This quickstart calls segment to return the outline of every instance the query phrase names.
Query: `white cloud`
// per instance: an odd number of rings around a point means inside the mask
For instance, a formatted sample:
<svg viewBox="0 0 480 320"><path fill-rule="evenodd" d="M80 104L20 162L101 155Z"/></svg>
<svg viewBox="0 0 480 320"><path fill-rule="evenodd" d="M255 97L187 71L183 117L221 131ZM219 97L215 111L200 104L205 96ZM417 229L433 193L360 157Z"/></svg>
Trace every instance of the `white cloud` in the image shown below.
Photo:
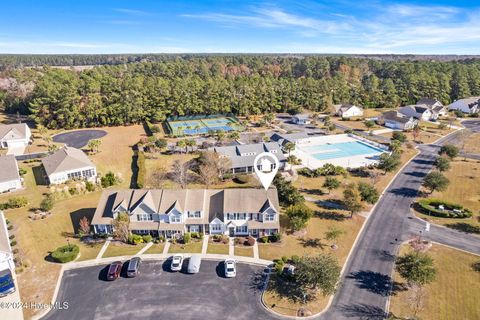
<svg viewBox="0 0 480 320"><path fill-rule="evenodd" d="M126 14L138 16L143 16L150 15L151 13L146 11L134 9L122 8L116 8L112 10Z"/></svg>

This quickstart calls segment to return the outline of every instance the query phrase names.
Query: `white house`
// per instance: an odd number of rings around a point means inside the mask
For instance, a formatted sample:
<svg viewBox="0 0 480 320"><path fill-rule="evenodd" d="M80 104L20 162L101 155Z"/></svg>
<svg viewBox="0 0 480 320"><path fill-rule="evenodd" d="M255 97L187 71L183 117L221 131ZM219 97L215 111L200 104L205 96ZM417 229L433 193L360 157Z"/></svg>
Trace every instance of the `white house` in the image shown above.
<svg viewBox="0 0 480 320"><path fill-rule="evenodd" d="M335 112L337 116L344 118L358 117L362 117L363 115L363 108L360 107L355 105L347 104L343 104L339 105L335 105Z"/></svg>
<svg viewBox="0 0 480 320"><path fill-rule="evenodd" d="M311 122L311 120L308 114L299 114L292 117L292 122L295 124L310 124Z"/></svg>
<svg viewBox="0 0 480 320"><path fill-rule="evenodd" d="M0 124L0 148L12 150L17 149L21 149L23 155L23 150L30 143L31 135L31 131L27 124L23 123L17 124L7 124L9 125Z"/></svg>
<svg viewBox="0 0 480 320"><path fill-rule="evenodd" d="M377 122L382 125L389 128L403 130L410 130L414 128L419 122L412 117L408 117L396 111L388 111L383 113L378 117Z"/></svg>
<svg viewBox="0 0 480 320"><path fill-rule="evenodd" d="M214 189L178 189L126 190L105 190L100 200L91 223L96 233L113 233L112 223L121 211L129 215L129 228L132 233L164 236L169 238L187 232L201 232L209 234L221 234L233 236L246 235L258 236L269 235L280 231L278 197L276 189L269 189L266 193L264 190L243 188L222 190Z"/></svg>
<svg viewBox="0 0 480 320"><path fill-rule="evenodd" d="M427 98L423 98L419 100L418 99L417 105L424 105L428 107L432 112L435 118L447 116L448 114L448 110L440 101L436 99Z"/></svg>
<svg viewBox="0 0 480 320"><path fill-rule="evenodd" d="M95 165L94 165L83 151L72 147L65 146L46 157L41 160L46 174L47 175L49 184L60 184L70 180L75 180L79 179L93 181L96 179L97 173Z"/></svg>
<svg viewBox="0 0 480 320"><path fill-rule="evenodd" d="M434 115L434 114L430 108L425 105L410 105L402 107L397 111L407 117L412 117L419 120L425 121L434 120L439 115Z"/></svg>
<svg viewBox="0 0 480 320"><path fill-rule="evenodd" d="M7 192L23 188L22 187L22 179L20 178L18 166L14 155L7 155L5 156L0 156L0 193Z"/></svg>
<svg viewBox="0 0 480 320"><path fill-rule="evenodd" d="M472 114L475 113L480 112L480 97L472 97L468 98L460 99L448 105L448 110L458 110L468 114Z"/></svg>

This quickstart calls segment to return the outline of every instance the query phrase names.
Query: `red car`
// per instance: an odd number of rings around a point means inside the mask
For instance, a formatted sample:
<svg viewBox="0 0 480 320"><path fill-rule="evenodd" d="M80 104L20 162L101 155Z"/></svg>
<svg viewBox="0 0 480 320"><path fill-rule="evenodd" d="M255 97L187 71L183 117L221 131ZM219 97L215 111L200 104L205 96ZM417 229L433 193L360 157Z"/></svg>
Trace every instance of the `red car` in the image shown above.
<svg viewBox="0 0 480 320"><path fill-rule="evenodd" d="M117 261L115 262L114 262L109 266L107 276L107 280L111 281L116 280L119 276L122 269L122 262L118 261Z"/></svg>

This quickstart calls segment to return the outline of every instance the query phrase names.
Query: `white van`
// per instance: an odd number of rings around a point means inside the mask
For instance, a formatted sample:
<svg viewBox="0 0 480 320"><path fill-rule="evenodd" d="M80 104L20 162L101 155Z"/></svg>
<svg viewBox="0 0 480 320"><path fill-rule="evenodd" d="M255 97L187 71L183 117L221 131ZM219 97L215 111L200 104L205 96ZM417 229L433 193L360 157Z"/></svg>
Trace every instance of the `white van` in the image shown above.
<svg viewBox="0 0 480 320"><path fill-rule="evenodd" d="M192 274L197 273L200 271L201 261L201 255L197 254L195 254L190 257L187 269L187 272Z"/></svg>

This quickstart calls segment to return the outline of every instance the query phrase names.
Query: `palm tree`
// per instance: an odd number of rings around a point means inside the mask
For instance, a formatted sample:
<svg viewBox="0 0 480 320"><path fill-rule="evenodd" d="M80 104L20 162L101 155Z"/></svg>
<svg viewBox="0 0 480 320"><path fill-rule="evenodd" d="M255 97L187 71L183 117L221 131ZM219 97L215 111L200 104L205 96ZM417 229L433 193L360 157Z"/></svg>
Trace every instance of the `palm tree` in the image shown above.
<svg viewBox="0 0 480 320"><path fill-rule="evenodd" d="M291 151L295 150L295 144L291 142L288 142L283 146L284 150L288 152L288 156L290 157L290 155Z"/></svg>
<svg viewBox="0 0 480 320"><path fill-rule="evenodd" d="M176 146L180 148L185 148L185 153L187 152L186 147L187 149L187 144L185 139L180 139L182 140L177 141Z"/></svg>
<svg viewBox="0 0 480 320"><path fill-rule="evenodd" d="M216 138L219 143L221 143L225 137L225 132L221 130L218 130L216 133Z"/></svg>
<svg viewBox="0 0 480 320"><path fill-rule="evenodd" d="M196 141L193 139L188 139L184 142L186 143L186 148L188 147L192 147L192 151L193 151L193 147L197 146L196 145Z"/></svg>
<svg viewBox="0 0 480 320"><path fill-rule="evenodd" d="M229 138L233 140L238 140L240 138L240 134L236 131L234 131L229 134Z"/></svg>

